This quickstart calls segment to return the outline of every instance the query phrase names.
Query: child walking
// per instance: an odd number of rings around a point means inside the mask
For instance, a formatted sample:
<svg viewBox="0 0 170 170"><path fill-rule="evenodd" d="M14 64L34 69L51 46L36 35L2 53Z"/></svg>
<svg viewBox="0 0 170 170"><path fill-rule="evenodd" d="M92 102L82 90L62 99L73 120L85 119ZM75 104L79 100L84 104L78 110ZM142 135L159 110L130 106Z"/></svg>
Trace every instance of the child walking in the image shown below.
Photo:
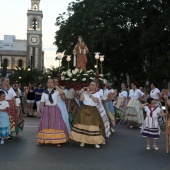
<svg viewBox="0 0 170 170"><path fill-rule="evenodd" d="M4 138L8 138L10 135L10 126L9 117L7 112L8 112L9 105L7 101L5 100L6 96L4 91L0 91L0 137L1 139L0 144L4 144Z"/></svg>
<svg viewBox="0 0 170 170"><path fill-rule="evenodd" d="M156 102L153 98L149 98L147 101L147 102L149 105L147 106L143 105L143 107L146 113L146 117L141 129L141 135L144 137L146 137L147 146L146 147L147 150L150 150L150 138L154 139L153 140L153 148L154 150L158 150L158 147L156 145L156 139L158 139L160 135L160 127L157 120L158 114L159 116L163 116L167 115L165 113L161 113L161 109L160 108L156 106Z"/></svg>

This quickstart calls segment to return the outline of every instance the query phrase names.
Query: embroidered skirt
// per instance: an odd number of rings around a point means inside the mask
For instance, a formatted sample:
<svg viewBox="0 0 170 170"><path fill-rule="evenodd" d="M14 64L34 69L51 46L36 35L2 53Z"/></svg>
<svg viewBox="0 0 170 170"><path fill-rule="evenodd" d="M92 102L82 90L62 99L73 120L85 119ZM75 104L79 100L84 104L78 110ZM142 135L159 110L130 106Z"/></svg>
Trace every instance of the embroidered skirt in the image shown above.
<svg viewBox="0 0 170 170"><path fill-rule="evenodd" d="M0 112L0 138L3 137L8 137L10 134L10 126L9 117L7 113L5 112Z"/></svg>
<svg viewBox="0 0 170 170"><path fill-rule="evenodd" d="M141 124L144 122L143 109L142 111L141 105L139 101L135 99L130 99L130 101L128 103L126 113L126 122L132 123L136 123Z"/></svg>
<svg viewBox="0 0 170 170"><path fill-rule="evenodd" d="M7 100L9 104L9 108L8 112L10 120L10 128L11 132L16 132L16 129L18 125L18 114L17 110L15 106L15 104L13 100Z"/></svg>
<svg viewBox="0 0 170 170"><path fill-rule="evenodd" d="M73 124L72 130L71 131L70 138L75 141L84 143L89 144L101 144L105 142L105 131L103 122L98 110L96 107L97 106L93 106L81 105L79 109L77 110Z"/></svg>
<svg viewBox="0 0 170 170"><path fill-rule="evenodd" d="M38 129L37 138L37 142L41 144L58 144L67 142L68 138L69 135L68 130L64 121L62 117L61 111L57 105L53 106L46 106L42 109L42 113Z"/></svg>
<svg viewBox="0 0 170 170"><path fill-rule="evenodd" d="M109 120L107 116L106 112L102 104L103 103L98 102L97 107L98 110L102 119L104 124L106 137L109 137L111 134L110 129L110 125Z"/></svg>

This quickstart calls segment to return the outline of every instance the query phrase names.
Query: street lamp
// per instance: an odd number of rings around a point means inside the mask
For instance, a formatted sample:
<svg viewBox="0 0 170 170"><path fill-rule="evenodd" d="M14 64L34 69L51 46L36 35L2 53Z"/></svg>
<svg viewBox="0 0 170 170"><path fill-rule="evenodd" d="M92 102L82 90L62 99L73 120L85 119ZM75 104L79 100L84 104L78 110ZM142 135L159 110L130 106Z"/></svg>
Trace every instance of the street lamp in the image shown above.
<svg viewBox="0 0 170 170"><path fill-rule="evenodd" d="M96 63L97 69L96 67L96 72L98 72L98 61L100 57L99 54L101 53L97 52L95 54Z"/></svg>
<svg viewBox="0 0 170 170"><path fill-rule="evenodd" d="M71 55L67 55L67 58L66 59L68 63L68 71L69 69L69 63L71 60Z"/></svg>
<svg viewBox="0 0 170 170"><path fill-rule="evenodd" d="M104 61L104 55L102 56L100 56L101 68L101 74L103 74L103 64L102 64Z"/></svg>
<svg viewBox="0 0 170 170"><path fill-rule="evenodd" d="M59 60L59 71L60 73L60 59L61 61L63 57L63 53L62 52L58 52L57 55L57 57L55 58Z"/></svg>

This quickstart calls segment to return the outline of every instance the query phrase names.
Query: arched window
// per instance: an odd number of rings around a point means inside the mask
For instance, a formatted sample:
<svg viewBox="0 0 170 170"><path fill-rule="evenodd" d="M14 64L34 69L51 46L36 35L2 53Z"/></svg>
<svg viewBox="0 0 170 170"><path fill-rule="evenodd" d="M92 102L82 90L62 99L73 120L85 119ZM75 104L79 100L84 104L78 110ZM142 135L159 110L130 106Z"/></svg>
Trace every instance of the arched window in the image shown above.
<svg viewBox="0 0 170 170"><path fill-rule="evenodd" d="M3 61L4 67L8 67L9 63L8 59L4 59Z"/></svg>
<svg viewBox="0 0 170 170"><path fill-rule="evenodd" d="M33 10L36 10L34 11L38 10L38 8L37 4L34 4L33 6Z"/></svg>
<svg viewBox="0 0 170 170"><path fill-rule="evenodd" d="M32 29L34 30L38 29L37 28L38 23L36 18L35 17L32 21Z"/></svg>
<svg viewBox="0 0 170 170"><path fill-rule="evenodd" d="M18 62L18 67L22 68L23 66L23 62L24 61L20 60Z"/></svg>

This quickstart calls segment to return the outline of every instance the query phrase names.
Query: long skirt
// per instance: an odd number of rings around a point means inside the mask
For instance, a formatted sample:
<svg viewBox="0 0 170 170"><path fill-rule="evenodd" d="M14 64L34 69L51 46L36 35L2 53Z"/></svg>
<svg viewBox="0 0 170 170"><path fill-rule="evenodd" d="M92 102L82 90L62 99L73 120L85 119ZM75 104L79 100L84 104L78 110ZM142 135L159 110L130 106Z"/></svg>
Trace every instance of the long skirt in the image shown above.
<svg viewBox="0 0 170 170"><path fill-rule="evenodd" d="M62 117L61 111L57 105L53 106L46 106L42 109L42 113L41 118L39 124L37 136L37 142L41 144L59 144L67 142L68 138L69 135L68 130Z"/></svg>
<svg viewBox="0 0 170 170"><path fill-rule="evenodd" d="M128 103L126 113L126 122L133 123L142 124L144 121L143 111L141 107L141 105L139 101L135 99L130 99L130 101Z"/></svg>
<svg viewBox="0 0 170 170"><path fill-rule="evenodd" d="M97 107L98 110L102 119L104 124L106 137L109 137L111 134L110 129L110 125L109 120L107 116L106 112L101 102L98 102Z"/></svg>
<svg viewBox="0 0 170 170"><path fill-rule="evenodd" d="M124 121L125 121L126 110L127 100L125 101L125 105L122 107L120 106L123 100L122 96L121 98L120 96L118 99L115 107L118 109L120 119Z"/></svg>
<svg viewBox="0 0 170 170"><path fill-rule="evenodd" d="M93 106L81 105L79 109L77 110L76 114L71 131L70 138L75 141L84 143L89 144L101 144L105 142L105 131L103 122L99 112L96 106Z"/></svg>
<svg viewBox="0 0 170 170"><path fill-rule="evenodd" d="M105 102L102 103L105 110L109 119L110 123L113 125L115 125L115 120L114 113L113 113L109 110L108 103L103 103Z"/></svg>
<svg viewBox="0 0 170 170"><path fill-rule="evenodd" d="M12 132L16 132L16 131L18 124L18 115L17 110L15 106L15 104L13 100L7 100L9 104L9 108L8 112L10 120L10 131Z"/></svg>
<svg viewBox="0 0 170 170"><path fill-rule="evenodd" d="M79 106L76 101L75 99L66 99L66 107L69 114L69 119L70 125L71 127L74 120L75 114L77 110L79 107Z"/></svg>
<svg viewBox="0 0 170 170"><path fill-rule="evenodd" d="M58 101L57 104L61 111L62 115L62 117L67 127L69 133L70 135L70 128L69 119L69 115L67 111L66 105L64 101Z"/></svg>
<svg viewBox="0 0 170 170"><path fill-rule="evenodd" d="M10 126L9 117L7 113L8 112L0 112L0 138L8 137L10 134Z"/></svg>
<svg viewBox="0 0 170 170"><path fill-rule="evenodd" d="M158 123L157 118L152 118L147 116L143 124L141 129L141 133L142 137L147 137L155 139L158 139L160 135L160 131L161 133L160 127Z"/></svg>

